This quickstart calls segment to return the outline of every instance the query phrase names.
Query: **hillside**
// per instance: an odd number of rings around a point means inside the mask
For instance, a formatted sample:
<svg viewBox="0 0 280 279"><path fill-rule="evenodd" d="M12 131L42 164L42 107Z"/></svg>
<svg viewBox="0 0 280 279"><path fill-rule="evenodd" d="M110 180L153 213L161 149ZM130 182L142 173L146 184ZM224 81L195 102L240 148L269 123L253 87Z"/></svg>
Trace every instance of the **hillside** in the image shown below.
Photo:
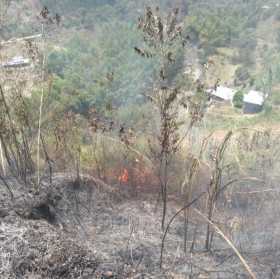
<svg viewBox="0 0 280 279"><path fill-rule="evenodd" d="M280 228L279 218L280 114L280 55L280 6L277 0L147 0L143 1L127 0L4 0L0 4L0 279L72 279L145 278L274 279L280 276L279 252Z"/></svg>

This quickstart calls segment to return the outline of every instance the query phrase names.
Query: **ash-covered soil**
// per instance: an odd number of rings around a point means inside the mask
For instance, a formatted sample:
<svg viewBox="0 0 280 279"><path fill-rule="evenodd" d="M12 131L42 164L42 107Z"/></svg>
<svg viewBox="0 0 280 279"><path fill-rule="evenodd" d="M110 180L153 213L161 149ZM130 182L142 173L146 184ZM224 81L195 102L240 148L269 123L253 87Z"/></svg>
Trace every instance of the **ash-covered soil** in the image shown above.
<svg viewBox="0 0 280 279"><path fill-rule="evenodd" d="M150 195L131 197L127 190L119 186L110 186L94 178L85 176L79 183L69 176L56 174L52 187L46 181L37 192L16 182L12 183L15 196L14 200L10 199L3 185L0 190L0 279L13 278L85 278L213 278L251 278L232 250L219 235L215 233L211 253L203 250L206 224L192 213L188 231L187 253L183 250L184 228L184 219L182 215L176 218L167 236L164 250L163 267L159 269L159 262L162 236L161 225L161 207L156 205L157 196ZM248 228L232 234L234 242L258 278L277 278L279 253L277 247L278 243L268 243L262 231L250 231L254 226L248 224ZM180 207L179 201L173 199L169 204L167 220L171 218ZM260 241L255 244L254 239L258 237ZM227 219L233 212L228 211ZM220 216L220 221L227 218Z"/></svg>

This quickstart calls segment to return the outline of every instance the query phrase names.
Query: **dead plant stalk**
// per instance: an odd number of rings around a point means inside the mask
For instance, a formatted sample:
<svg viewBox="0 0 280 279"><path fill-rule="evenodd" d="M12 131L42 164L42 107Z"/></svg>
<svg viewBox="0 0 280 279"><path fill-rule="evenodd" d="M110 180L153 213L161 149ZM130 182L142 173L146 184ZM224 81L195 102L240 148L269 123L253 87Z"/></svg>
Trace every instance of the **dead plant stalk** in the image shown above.
<svg viewBox="0 0 280 279"><path fill-rule="evenodd" d="M45 37L44 30L45 32L44 24L43 22L41 26L42 32L42 38L43 52L42 71L42 82L41 93L40 102L39 113L38 128L37 147L37 186L39 189L40 181L40 150L41 132L41 126L42 116L42 112L44 97L44 88L45 70L45 64L46 60L45 49Z"/></svg>
<svg viewBox="0 0 280 279"><path fill-rule="evenodd" d="M196 213L206 221L209 225L213 227L216 231L227 243L229 245L240 260L243 266L244 266L246 270L249 274L252 279L257 279L257 278L248 264L241 254L238 250L230 240L222 231L221 229L210 220L197 209L193 209Z"/></svg>

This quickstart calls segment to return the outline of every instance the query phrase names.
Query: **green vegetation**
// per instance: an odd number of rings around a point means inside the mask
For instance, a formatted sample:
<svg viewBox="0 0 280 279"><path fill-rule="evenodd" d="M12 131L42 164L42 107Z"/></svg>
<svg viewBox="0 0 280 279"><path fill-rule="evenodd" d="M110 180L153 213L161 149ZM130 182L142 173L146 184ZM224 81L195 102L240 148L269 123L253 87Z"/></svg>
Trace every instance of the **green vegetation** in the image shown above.
<svg viewBox="0 0 280 279"><path fill-rule="evenodd" d="M236 92L233 98L233 103L235 107L241 109L243 106L243 102L244 92L242 90L238 90L240 91Z"/></svg>
<svg viewBox="0 0 280 279"><path fill-rule="evenodd" d="M150 59L143 59L135 54L134 47L143 44L137 26L137 18L143 12L145 5L151 4L149 0L140 3L136 1L123 0L117 1L112 0L100 1L41 0L41 4L49 8L50 16L54 17L56 13L61 15L61 23L55 28L46 28L48 45L47 70L52 75L51 89L48 99L49 106L60 107L61 112L70 110L87 115L92 107L105 116L118 115L125 115L129 108L146 106L147 100L146 96L153 86L160 62L159 58L155 55ZM182 12L179 17L183 27L182 35L186 39L186 43L194 48L194 52L186 54L184 49L179 50L173 67L170 82L184 85L186 90L192 89L191 78L187 75L183 75L185 65L183 60L188 60L188 54L195 66L213 61L206 73L207 87L212 85L219 78L233 86L244 86L257 89L269 94L272 107L279 104L278 92L280 61L278 53L279 45L278 39L279 29L278 18L279 10L274 1L266 1L270 9L263 8L263 1L188 1L177 1L161 0L152 3L154 6L158 5L166 16L175 3ZM23 6L27 12L22 14L22 24L16 25L15 19L11 17L6 20L3 29L6 37L20 36L40 32L41 24L34 16L34 12L26 2ZM237 95L235 99L237 107L241 107L240 101L241 95ZM131 120L122 117L123 123ZM133 116L135 124L137 119ZM18 2L17 7L22 7ZM272 32L275 36L268 35Z"/></svg>
<svg viewBox="0 0 280 279"><path fill-rule="evenodd" d="M77 99L74 103L74 109L84 113L91 105L101 110L107 106L118 107L127 103L143 103L143 94L151 84L154 70L150 61L143 62L141 58L135 56L134 46L138 43L139 35L133 26L125 23L114 22L102 25L102 27L96 30L93 40L89 39L85 34L77 35L70 39L65 45L63 49L53 50L50 54L48 60L48 68L55 76L54 84L55 94L59 98L65 98L66 95ZM109 37L105 34L111 34Z"/></svg>

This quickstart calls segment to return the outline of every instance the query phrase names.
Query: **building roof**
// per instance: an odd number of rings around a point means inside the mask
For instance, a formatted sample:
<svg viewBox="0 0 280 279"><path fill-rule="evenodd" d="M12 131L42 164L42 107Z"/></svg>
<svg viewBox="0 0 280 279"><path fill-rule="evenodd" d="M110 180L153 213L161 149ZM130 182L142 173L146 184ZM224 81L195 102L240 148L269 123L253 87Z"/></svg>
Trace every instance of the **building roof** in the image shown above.
<svg viewBox="0 0 280 279"><path fill-rule="evenodd" d="M7 62L2 64L3 67L9 67L24 66L30 64L30 60L28 58L24 58L21 56L16 56L14 57L10 60Z"/></svg>
<svg viewBox="0 0 280 279"><path fill-rule="evenodd" d="M14 44L18 42L24 41L28 41L33 40L39 38L43 37L42 36L42 34L39 34L35 35L29 36L18 38L13 38L7 41L0 41L0 45Z"/></svg>
<svg viewBox="0 0 280 279"><path fill-rule="evenodd" d="M226 87L222 86L218 86L216 89L211 91L210 94L214 96L222 99L228 101L232 101L233 98L236 92L236 90Z"/></svg>
<svg viewBox="0 0 280 279"><path fill-rule="evenodd" d="M263 105L265 98L264 93L263 93L259 91L252 90L247 94L245 94L243 99L244 103L249 103L257 105Z"/></svg>

